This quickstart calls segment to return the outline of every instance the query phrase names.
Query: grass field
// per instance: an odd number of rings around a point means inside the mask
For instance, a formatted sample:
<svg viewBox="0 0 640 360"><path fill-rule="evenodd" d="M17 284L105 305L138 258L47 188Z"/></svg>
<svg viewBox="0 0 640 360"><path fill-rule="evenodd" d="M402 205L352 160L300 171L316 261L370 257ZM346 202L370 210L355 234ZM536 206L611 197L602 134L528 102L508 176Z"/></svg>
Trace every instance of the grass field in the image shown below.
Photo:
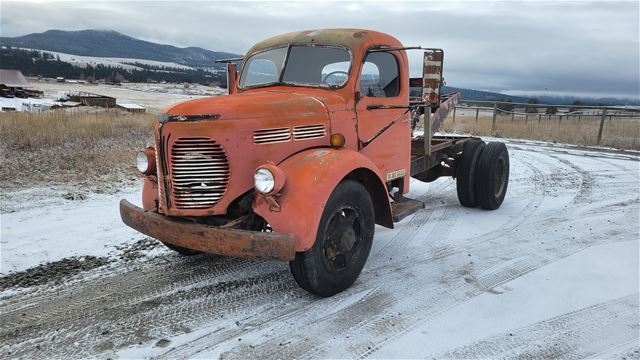
<svg viewBox="0 0 640 360"><path fill-rule="evenodd" d="M0 156L3 160L0 169L0 182L3 188L26 187L36 185L62 184L69 182L91 186L102 180L111 181L136 177L134 162L135 152L152 143L152 128L157 116L150 114L131 114L115 110L103 111L92 110L94 112L78 112L54 111L35 113L0 112Z"/></svg>
<svg viewBox="0 0 640 360"><path fill-rule="evenodd" d="M483 136L492 136L550 141L589 146L599 146L640 150L640 117L606 117L603 128L601 142L597 145L597 136L601 119L600 115L588 116L553 116L535 114L529 115L498 115L496 119L496 129L492 131L492 114L488 112L480 112L477 122L474 110L463 110L457 109L455 120L451 114L443 125L443 130L449 132L460 132Z"/></svg>

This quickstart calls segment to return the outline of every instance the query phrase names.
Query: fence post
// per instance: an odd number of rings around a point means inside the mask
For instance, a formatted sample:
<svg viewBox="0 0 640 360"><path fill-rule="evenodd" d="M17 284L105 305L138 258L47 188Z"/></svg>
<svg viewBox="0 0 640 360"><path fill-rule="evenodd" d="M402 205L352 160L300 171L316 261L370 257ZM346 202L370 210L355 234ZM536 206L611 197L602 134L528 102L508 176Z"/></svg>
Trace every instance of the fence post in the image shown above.
<svg viewBox="0 0 640 360"><path fill-rule="evenodd" d="M539 122L540 124L541 120L542 114L539 114L538 124Z"/></svg>
<svg viewBox="0 0 640 360"><path fill-rule="evenodd" d="M512 112L511 117L511 122L513 123L514 122L515 112Z"/></svg>
<svg viewBox="0 0 640 360"><path fill-rule="evenodd" d="M494 103L493 115L492 122L492 132L495 132L496 126L497 108L497 103Z"/></svg>
<svg viewBox="0 0 640 360"><path fill-rule="evenodd" d="M476 108L476 114L475 119L476 125L478 121L479 109L480 108Z"/></svg>
<svg viewBox="0 0 640 360"><path fill-rule="evenodd" d="M597 136L597 140L596 145L600 145L603 129L604 123L606 115L607 110L606 108L602 110L601 119L599 127Z"/></svg>
<svg viewBox="0 0 640 360"><path fill-rule="evenodd" d="M456 111L457 107L455 106L454 105L453 114L453 123L455 123L456 115Z"/></svg>
<svg viewBox="0 0 640 360"><path fill-rule="evenodd" d="M525 126L528 122L528 115L529 114L525 115Z"/></svg>

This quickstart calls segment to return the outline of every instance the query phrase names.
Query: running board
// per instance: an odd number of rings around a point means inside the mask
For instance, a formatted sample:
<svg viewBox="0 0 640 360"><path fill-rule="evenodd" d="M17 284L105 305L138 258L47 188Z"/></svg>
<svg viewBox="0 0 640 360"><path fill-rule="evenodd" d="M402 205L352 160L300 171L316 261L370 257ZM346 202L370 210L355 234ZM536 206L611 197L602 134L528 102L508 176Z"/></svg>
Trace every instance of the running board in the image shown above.
<svg viewBox="0 0 640 360"><path fill-rule="evenodd" d="M398 222L410 215L421 209L425 209L425 203L421 201L403 197L399 197L397 200L392 203L392 213L393 223Z"/></svg>

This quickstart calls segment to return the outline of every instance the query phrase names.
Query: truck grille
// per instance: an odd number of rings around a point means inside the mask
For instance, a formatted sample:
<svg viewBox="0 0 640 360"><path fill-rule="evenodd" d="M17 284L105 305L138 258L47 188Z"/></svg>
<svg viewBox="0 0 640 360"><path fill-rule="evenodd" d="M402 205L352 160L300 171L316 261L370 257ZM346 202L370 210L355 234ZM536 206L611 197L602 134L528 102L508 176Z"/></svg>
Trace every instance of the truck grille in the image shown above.
<svg viewBox="0 0 640 360"><path fill-rule="evenodd" d="M211 207L220 200L227 188L229 180L230 168L227 156L223 148L213 140L207 137L192 137L188 138L180 138L175 141L171 150L171 178L175 204L175 208L186 209L197 209Z"/></svg>

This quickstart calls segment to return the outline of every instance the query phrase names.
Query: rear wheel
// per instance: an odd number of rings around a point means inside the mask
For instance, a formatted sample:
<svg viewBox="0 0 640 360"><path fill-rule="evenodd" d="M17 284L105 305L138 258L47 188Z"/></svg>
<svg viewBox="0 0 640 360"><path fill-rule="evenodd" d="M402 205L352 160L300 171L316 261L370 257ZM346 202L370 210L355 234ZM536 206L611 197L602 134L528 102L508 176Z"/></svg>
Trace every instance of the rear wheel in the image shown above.
<svg viewBox="0 0 640 360"><path fill-rule="evenodd" d="M351 180L347 180L340 183L332 193L323 212L320 222L315 243L308 251L296 253L295 261L290 262L290 270L296 282L304 289L314 294L325 297L331 296L348 288L353 284L361 272L367 260L372 244L375 223L373 205L370 195L361 183Z"/></svg>
<svg viewBox="0 0 640 360"><path fill-rule="evenodd" d="M167 243L162 243L168 248L178 253L183 256L192 256L200 254L202 254L202 252L182 247L177 246Z"/></svg>
<svg viewBox="0 0 640 360"><path fill-rule="evenodd" d="M500 207L506 194L509 177L509 158L508 151L505 144L500 142L490 142L484 150L478 161L476 172L476 190L479 203L482 208L490 210L494 210Z"/></svg>
<svg viewBox="0 0 640 360"><path fill-rule="evenodd" d="M462 157L456 165L456 186L458 198L461 205L465 207L474 207L478 206L478 200L476 194L476 170L478 161L486 145L482 140L474 139L464 143Z"/></svg>

